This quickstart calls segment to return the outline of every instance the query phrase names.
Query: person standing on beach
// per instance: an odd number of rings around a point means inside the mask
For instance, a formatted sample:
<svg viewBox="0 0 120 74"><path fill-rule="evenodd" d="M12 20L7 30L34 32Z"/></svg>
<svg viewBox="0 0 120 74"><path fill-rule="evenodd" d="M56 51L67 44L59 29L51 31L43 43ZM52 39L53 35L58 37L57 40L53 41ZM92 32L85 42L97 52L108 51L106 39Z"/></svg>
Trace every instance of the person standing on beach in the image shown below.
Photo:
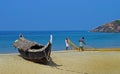
<svg viewBox="0 0 120 74"><path fill-rule="evenodd" d="M66 38L65 41L66 46L66 50L68 50L69 46L68 42L68 38Z"/></svg>
<svg viewBox="0 0 120 74"><path fill-rule="evenodd" d="M85 43L84 41L84 37L83 37L79 40L80 46L79 51L82 50L80 51L84 51L84 47Z"/></svg>

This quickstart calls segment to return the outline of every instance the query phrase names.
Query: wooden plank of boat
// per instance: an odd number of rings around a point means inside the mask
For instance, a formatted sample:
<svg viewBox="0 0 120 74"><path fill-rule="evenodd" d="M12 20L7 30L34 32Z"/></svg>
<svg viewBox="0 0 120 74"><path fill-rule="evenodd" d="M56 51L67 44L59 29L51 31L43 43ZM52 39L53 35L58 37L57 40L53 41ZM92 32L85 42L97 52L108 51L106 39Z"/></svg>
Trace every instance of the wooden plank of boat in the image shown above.
<svg viewBox="0 0 120 74"><path fill-rule="evenodd" d="M22 57L26 59L31 60L35 62L38 62L45 63L50 61L51 48L52 44L52 36L50 36L50 41L44 46L38 43L31 41L28 40L23 37L21 37L14 42L13 46L16 48L18 48L18 50Z"/></svg>

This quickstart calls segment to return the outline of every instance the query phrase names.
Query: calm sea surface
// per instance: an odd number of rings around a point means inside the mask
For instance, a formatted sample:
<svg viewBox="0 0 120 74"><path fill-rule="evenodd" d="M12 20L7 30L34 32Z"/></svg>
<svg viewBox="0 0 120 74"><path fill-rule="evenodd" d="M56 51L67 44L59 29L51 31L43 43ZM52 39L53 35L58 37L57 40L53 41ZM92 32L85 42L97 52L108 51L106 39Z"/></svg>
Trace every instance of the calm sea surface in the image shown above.
<svg viewBox="0 0 120 74"><path fill-rule="evenodd" d="M67 37L71 39L71 41L73 41L78 47L79 45L78 39L79 40L83 35L85 38L86 45L87 47L100 48L120 48L120 33L97 33L85 31L0 31L0 53L16 53L17 51L18 50L13 47L13 42L17 39L19 38L19 34L22 33L24 37L32 41L35 41L41 44L45 45L49 40L49 37L51 33L53 36L53 40L52 51L65 50L65 38Z"/></svg>

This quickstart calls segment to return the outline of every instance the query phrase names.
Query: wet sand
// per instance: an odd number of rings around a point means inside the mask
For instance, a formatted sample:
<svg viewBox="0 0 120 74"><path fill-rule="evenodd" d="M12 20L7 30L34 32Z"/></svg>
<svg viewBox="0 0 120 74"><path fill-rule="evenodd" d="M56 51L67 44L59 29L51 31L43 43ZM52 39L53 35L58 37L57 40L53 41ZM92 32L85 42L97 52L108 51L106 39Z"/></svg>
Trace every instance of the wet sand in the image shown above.
<svg viewBox="0 0 120 74"><path fill-rule="evenodd" d="M26 60L19 56L19 54L0 54L0 74L68 74L66 73L71 74L120 74L120 51L87 51L79 52L74 50L70 50L68 51L53 51L51 55L52 60L49 65L45 65L37 63L36 63Z"/></svg>

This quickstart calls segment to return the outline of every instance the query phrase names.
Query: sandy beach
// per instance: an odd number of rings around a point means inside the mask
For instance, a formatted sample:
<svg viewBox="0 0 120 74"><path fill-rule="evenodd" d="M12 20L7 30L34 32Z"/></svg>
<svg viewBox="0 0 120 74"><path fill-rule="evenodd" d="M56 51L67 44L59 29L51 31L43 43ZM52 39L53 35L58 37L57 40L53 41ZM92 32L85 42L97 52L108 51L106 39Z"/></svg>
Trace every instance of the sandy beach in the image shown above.
<svg viewBox="0 0 120 74"><path fill-rule="evenodd" d="M49 65L45 65L28 61L19 56L19 53L15 54L0 54L0 74L68 74L66 73L71 74L120 74L120 51L88 51L80 52L73 50L69 50L71 51L53 51L51 55L52 60Z"/></svg>

